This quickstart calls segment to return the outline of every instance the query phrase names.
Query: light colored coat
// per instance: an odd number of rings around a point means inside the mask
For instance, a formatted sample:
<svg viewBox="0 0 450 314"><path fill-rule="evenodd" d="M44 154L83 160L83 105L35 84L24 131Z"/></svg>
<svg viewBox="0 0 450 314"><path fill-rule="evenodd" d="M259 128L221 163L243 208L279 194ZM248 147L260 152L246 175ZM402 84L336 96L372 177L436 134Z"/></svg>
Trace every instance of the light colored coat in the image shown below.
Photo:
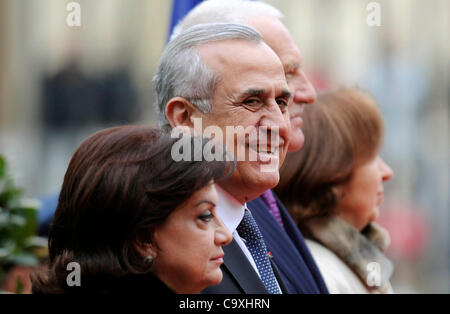
<svg viewBox="0 0 450 314"><path fill-rule="evenodd" d="M379 293L394 293L389 280L393 271L393 265L382 253L389 243L389 237L386 231L374 223L370 224L366 229L364 234L337 217L332 218L313 218L305 224L307 228L311 238L306 240L307 245L311 252L331 294L356 294Z"/></svg>

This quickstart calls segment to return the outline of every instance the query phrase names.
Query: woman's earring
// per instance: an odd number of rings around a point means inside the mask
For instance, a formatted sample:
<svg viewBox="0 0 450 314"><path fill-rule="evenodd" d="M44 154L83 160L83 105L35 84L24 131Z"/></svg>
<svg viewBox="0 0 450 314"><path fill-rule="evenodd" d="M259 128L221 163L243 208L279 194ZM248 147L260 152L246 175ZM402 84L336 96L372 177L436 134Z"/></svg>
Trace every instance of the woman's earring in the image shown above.
<svg viewBox="0 0 450 314"><path fill-rule="evenodd" d="M151 264L153 262L154 258L152 255L147 255L144 259L144 263L149 264Z"/></svg>

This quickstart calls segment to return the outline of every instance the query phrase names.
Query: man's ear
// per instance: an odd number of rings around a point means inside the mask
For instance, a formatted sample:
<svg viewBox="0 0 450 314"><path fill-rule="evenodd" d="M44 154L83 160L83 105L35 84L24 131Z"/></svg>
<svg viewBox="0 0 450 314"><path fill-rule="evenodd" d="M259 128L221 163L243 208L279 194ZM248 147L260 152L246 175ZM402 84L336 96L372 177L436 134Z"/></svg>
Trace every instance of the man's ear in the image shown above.
<svg viewBox="0 0 450 314"><path fill-rule="evenodd" d="M184 98L180 97L173 97L168 103L166 107L165 112L167 119L172 128L179 126L185 126L193 128L193 116L197 113L198 109L194 105Z"/></svg>

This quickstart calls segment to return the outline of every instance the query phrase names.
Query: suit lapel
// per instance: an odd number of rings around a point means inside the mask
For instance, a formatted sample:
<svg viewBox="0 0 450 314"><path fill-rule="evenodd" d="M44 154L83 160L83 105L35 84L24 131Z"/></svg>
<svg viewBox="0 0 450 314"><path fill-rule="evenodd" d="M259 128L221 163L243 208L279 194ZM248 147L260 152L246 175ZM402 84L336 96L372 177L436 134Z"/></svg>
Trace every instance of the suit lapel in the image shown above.
<svg viewBox="0 0 450 314"><path fill-rule="evenodd" d="M290 293L282 278L281 277L280 272L278 268L274 262L270 258L271 265L280 288L283 294L290 294Z"/></svg>
<svg viewBox="0 0 450 314"><path fill-rule="evenodd" d="M284 283L291 293L320 293L310 269L304 259L302 251L307 250L306 246L299 248L299 241L304 239L296 239L295 244L289 234L292 232L291 227L283 213L284 208L278 203L279 208L286 232L284 232L269 211L266 204L261 198L257 198L247 205L253 209L252 213L265 239L268 250L272 252L273 256L273 261L276 265L279 271L279 275L284 279Z"/></svg>
<svg viewBox="0 0 450 314"><path fill-rule="evenodd" d="M266 294L268 293L264 285L258 275L255 271L245 255L235 240L233 239L231 243L223 248L225 254L224 259L224 263L223 267L227 269L234 279L240 286L245 293L250 294Z"/></svg>
<svg viewBox="0 0 450 314"><path fill-rule="evenodd" d="M298 252L300 253L305 263L309 269L310 273L319 292L314 292L317 293L327 294L329 293L323 278L308 248L306 244L303 236L300 230L293 220L290 216L287 210L278 198L274 192L275 198L277 202L280 212L281 217L284 224L285 230L289 237L293 242L296 247L299 248Z"/></svg>

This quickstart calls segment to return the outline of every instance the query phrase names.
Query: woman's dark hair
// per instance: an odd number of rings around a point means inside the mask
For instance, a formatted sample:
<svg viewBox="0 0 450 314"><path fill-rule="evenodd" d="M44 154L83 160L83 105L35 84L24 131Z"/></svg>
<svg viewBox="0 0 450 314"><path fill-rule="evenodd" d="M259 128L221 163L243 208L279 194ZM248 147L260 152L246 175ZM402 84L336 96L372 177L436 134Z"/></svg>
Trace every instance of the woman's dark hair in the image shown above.
<svg viewBox="0 0 450 314"><path fill-rule="evenodd" d="M336 90L320 94L315 104L306 108L303 117L304 122L302 129L305 136L305 141L303 146L299 151L288 154L280 171L280 181L275 190L283 203L288 209L297 223L316 216L325 216L330 214L340 200L340 196L336 188L340 184L350 180L356 168L373 158L378 153L383 136L383 123L381 114L374 99L368 94L357 88L341 88Z"/></svg>
<svg viewBox="0 0 450 314"><path fill-rule="evenodd" d="M32 279L34 293L63 293L71 289L66 285L67 263L76 262L80 265L84 289L96 285L101 278L122 277L132 274L149 273L150 267L135 247L135 243L151 243L154 228L162 223L179 205L188 200L193 193L204 187L213 180L217 181L226 178L234 169L234 163L224 161L193 161L175 161L172 157L172 146L179 141L186 141L191 150L193 156L196 150L203 149L208 141L198 137L184 136L180 138L171 138L168 133L150 127L136 126L125 126L103 130L96 133L83 142L73 155L64 178L57 208L51 226L49 236L49 269L44 272L33 274Z"/></svg>

